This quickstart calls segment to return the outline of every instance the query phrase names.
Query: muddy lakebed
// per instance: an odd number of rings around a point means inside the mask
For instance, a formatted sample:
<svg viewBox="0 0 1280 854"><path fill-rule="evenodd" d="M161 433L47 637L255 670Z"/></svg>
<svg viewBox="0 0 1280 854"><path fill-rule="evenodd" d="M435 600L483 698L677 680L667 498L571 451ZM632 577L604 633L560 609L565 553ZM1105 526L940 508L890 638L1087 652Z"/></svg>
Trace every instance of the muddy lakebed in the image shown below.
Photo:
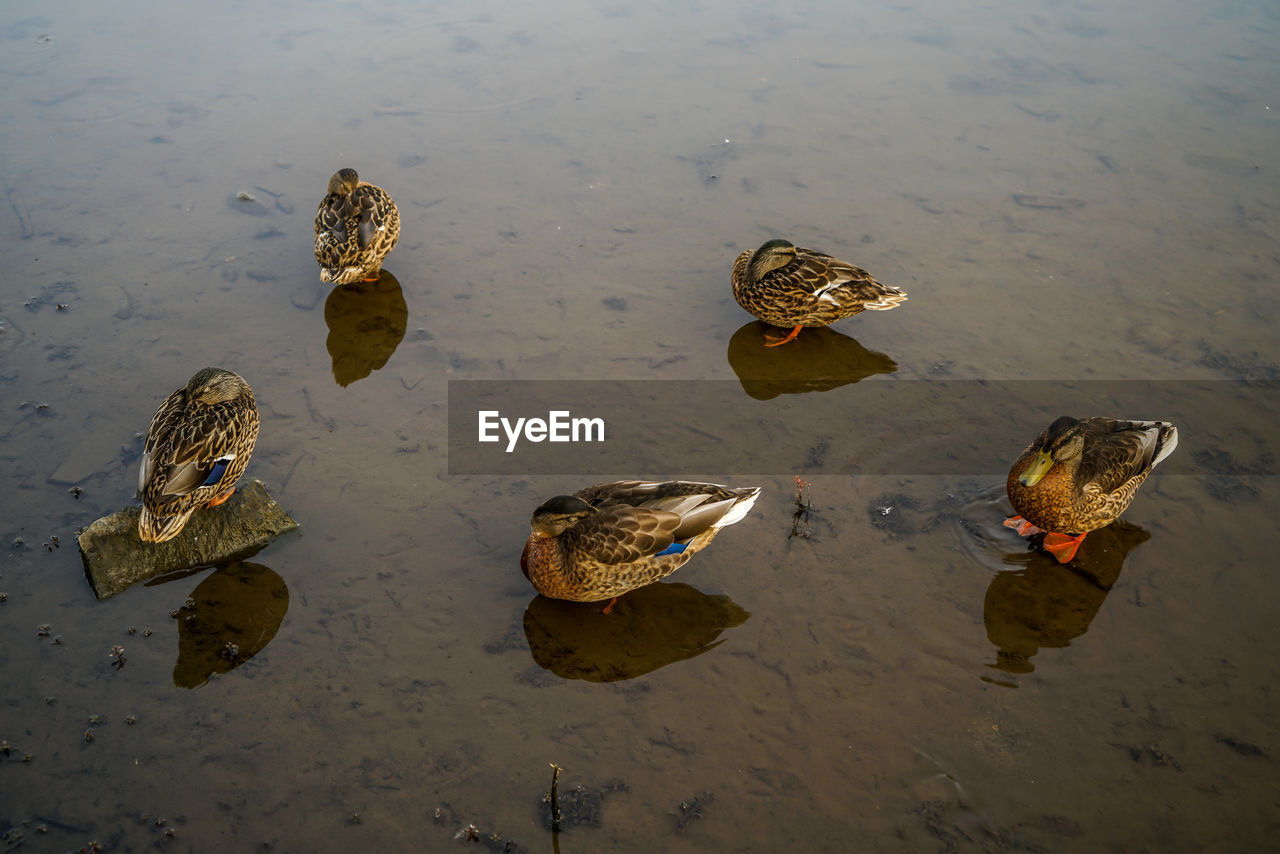
<svg viewBox="0 0 1280 854"><path fill-rule="evenodd" d="M938 850L1261 850L1274 844L1277 739L1274 551L1277 342L1276 11L1265 4L1197 2L1172 7L820 4L783 10L761 4L634 7L606 0L553 6L285 3L266 10L176 9L145 2L14 6L0 13L4 103L1 233L8 268L0 286L0 550L0 830L7 850L404 850L585 851ZM206 364L238 371L253 385L263 422L249 471L301 526L243 562L164 578L98 602L75 549L76 531L132 500L143 432L161 399ZM754 510L666 582L623 598L610 615L536 597L518 566L533 507L592 482L638 476L764 486ZM1181 444L1118 523L1094 535L1066 568L1002 527L1006 465L1057 414L1054 397L1029 409L1017 385L1106 389L1082 415L1183 419ZM652 425L639 469L479 474L450 453L450 397L459 380L607 381L629 391L608 401L612 418ZM771 351L728 289L734 256L779 235L849 260L910 294L896 310L858 315ZM312 254L312 216L331 173L346 165L389 191L401 209L402 235L378 282L359 288L322 286ZM666 384L712 383L733 416L682 418ZM687 459L693 441L731 450L785 449L784 461L735 465L733 455ZM894 423L964 438L912 447ZM964 387L1012 391L976 410ZM559 833L550 826L551 762L558 766Z"/></svg>

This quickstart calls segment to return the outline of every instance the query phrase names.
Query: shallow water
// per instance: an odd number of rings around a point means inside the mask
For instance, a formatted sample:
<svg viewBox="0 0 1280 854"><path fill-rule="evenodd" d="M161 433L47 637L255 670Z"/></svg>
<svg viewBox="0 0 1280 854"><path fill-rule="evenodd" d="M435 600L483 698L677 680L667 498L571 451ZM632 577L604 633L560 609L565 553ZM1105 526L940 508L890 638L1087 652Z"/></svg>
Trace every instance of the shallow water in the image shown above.
<svg viewBox="0 0 1280 854"><path fill-rule="evenodd" d="M803 459L782 472L616 471L763 484L757 508L659 590L576 622L535 599L517 565L532 507L583 482L571 477L449 474L447 379L737 379L747 318L730 296L727 274L736 254L778 234L851 260L911 294L903 307L844 320L805 348L845 377L804 379L791 360L750 397L792 406L888 379L1277 380L1276 43L1280 19L1268 3L1193 2L1106 9L1076 4L816 4L788 11L722 2L633 6L607 2L540 5L290 3L185 14L159 4L10 3L0 14L4 281L0 288L0 468L2 737L0 826L35 850L142 849L172 829L180 850L444 849L471 822L489 850L553 850L543 802L553 761L564 768L559 790L590 806L554 841L562 852L655 850L1262 850L1277 829L1273 546L1278 483L1247 460L1218 462L1215 475L1155 474L1117 528L1086 543L1095 580L1084 583L1002 528L1001 476L809 475ZM254 385L264 422L250 469L303 526L246 563L95 601L83 577L73 532L131 499L141 432L161 399L207 363L239 371ZM348 164L396 197L405 230L378 286L362 294L322 288L311 253L313 211L330 173ZM795 472L810 480L813 509L793 526ZM679 608L687 635L655 638ZM878 415L850 405L850 432ZM1214 451L1185 434L1178 455ZM240 645L237 662L218 655L223 639ZM189 631L188 596L207 634ZM1078 412L1155 419L1160 412Z"/></svg>

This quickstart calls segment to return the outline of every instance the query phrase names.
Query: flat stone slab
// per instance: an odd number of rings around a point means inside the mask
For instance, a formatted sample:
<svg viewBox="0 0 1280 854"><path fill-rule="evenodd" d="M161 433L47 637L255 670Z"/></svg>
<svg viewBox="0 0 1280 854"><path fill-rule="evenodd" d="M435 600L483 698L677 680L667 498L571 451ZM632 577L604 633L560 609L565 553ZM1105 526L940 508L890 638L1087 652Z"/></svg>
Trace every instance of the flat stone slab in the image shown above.
<svg viewBox="0 0 1280 854"><path fill-rule="evenodd" d="M298 523L272 498L261 481L251 480L240 484L231 498L218 507L198 510L175 538L161 543L145 543L138 536L139 507L129 507L94 522L77 538L87 578L97 597L103 599L124 591L134 584L168 573L197 567L222 565L249 557L263 548L278 535L298 527Z"/></svg>

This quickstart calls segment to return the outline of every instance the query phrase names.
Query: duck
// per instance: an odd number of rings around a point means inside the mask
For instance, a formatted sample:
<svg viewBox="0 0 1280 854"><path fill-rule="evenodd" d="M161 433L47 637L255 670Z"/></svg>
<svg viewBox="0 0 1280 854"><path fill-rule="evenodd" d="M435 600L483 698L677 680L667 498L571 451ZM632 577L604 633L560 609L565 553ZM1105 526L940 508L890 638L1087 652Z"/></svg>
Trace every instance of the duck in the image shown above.
<svg viewBox="0 0 1280 854"><path fill-rule="evenodd" d="M908 298L902 289L880 283L866 270L815 250L799 247L784 239L771 239L754 251L744 251L736 259L731 276L733 294L740 307L771 326L791 329L785 337L767 335L770 347L781 346L796 338L803 327L822 327L865 310L888 310L896 307Z"/></svg>
<svg viewBox="0 0 1280 854"><path fill-rule="evenodd" d="M169 395L156 412L147 431L139 472L139 489L143 504L138 523L139 536L144 542L159 543L176 537L197 509L220 505L234 493L235 485L249 463L259 430L260 418L251 386L238 374L216 367L206 367L197 372L186 384Z"/></svg>
<svg viewBox="0 0 1280 854"><path fill-rule="evenodd" d="M318 206L314 226L316 236L315 257L321 269L321 281L343 285L359 281L370 282L377 280L383 261L397 244L400 231L400 219L397 207L388 193L380 187L360 180L356 169L342 168L330 178L326 194Z"/></svg>
<svg viewBox="0 0 1280 854"><path fill-rule="evenodd" d="M1152 470L1176 449L1179 435L1173 423L1165 421L1140 421L1095 417L1080 419L1065 415L1052 422L1017 458L1009 472L1005 489L1017 515L1003 522L1023 536L1044 532L1043 547L1061 563L1071 561L1088 533L1111 524L1125 511Z"/></svg>
<svg viewBox="0 0 1280 854"><path fill-rule="evenodd" d="M720 530L745 518L762 490L758 487L735 488L709 483L681 481L618 481L586 487L571 495L559 495L546 500L532 513L530 534L521 556L521 569L534 588L545 597L578 602L608 602L602 613L609 614L620 596L668 576L708 545Z"/></svg>

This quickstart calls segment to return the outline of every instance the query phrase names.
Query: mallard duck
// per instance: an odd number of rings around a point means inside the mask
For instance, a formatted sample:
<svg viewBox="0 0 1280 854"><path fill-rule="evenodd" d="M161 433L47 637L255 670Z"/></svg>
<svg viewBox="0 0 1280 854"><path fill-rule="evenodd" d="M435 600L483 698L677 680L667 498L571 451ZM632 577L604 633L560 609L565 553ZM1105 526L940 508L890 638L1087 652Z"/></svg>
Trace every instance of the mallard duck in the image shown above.
<svg viewBox="0 0 1280 854"><path fill-rule="evenodd" d="M789 334L780 339L770 336L770 346L778 346L793 340L803 327L821 327L866 310L890 310L907 299L906 293L898 288L881 284L865 270L820 252L799 247L784 239L772 239L753 252L745 251L737 257L732 273L733 295L741 307L767 324L783 328L792 327Z"/></svg>
<svg viewBox="0 0 1280 854"><path fill-rule="evenodd" d="M360 180L355 169L343 168L330 177L327 193L317 209L314 226L316 236L315 256L321 268L321 281L344 284L360 281L376 281L383 261L396 245L400 230L400 221L397 207L389 195L381 188Z"/></svg>
<svg viewBox="0 0 1280 854"><path fill-rule="evenodd" d="M143 505L139 521L139 537L145 542L163 542L177 535L197 508L216 506L230 497L251 456L259 429L260 419L251 387L238 374L209 366L196 373L185 386L173 392L159 407L149 427L140 464L139 485Z"/></svg>
<svg viewBox="0 0 1280 854"><path fill-rule="evenodd" d="M1179 441L1176 428L1167 421L1128 421L1099 417L1080 419L1064 416L1057 419L1026 448L1012 466L1007 481L1007 494L1018 515L1003 522L1023 536L1045 531L1044 547L1062 564L1072 559L1088 532L1110 525L1130 504L1136 492L1153 468L1171 454Z"/></svg>
<svg viewBox="0 0 1280 854"><path fill-rule="evenodd" d="M521 557L521 568L536 590L545 597L582 602L610 601L603 611L608 614L619 596L669 575L712 541L719 529L743 519L760 493L760 487L732 488L714 484L678 481L662 482L623 481L597 485L547 500L533 512L530 535Z"/></svg>

